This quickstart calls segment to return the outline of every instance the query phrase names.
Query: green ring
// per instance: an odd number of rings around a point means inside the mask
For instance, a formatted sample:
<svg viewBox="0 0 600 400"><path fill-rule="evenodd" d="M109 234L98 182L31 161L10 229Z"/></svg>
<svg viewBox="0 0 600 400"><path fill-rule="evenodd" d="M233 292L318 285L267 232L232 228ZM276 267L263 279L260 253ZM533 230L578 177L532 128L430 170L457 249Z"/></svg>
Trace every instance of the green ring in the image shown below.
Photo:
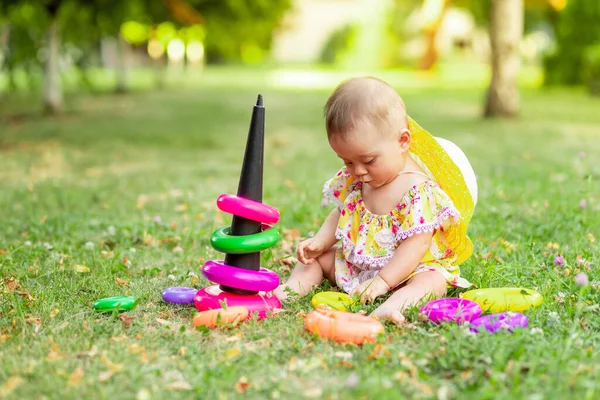
<svg viewBox="0 0 600 400"><path fill-rule="evenodd" d="M124 311L131 310L135 303L135 298L132 296L118 296L115 297L100 299L95 302L93 306L95 310L100 311L111 311L115 310Z"/></svg>
<svg viewBox="0 0 600 400"><path fill-rule="evenodd" d="M279 238L279 233L277 229L271 228L255 234L239 236L234 236L230 234L230 226L225 226L215 231L210 240L211 246L217 251L229 254L244 254L258 252L269 248L276 244Z"/></svg>

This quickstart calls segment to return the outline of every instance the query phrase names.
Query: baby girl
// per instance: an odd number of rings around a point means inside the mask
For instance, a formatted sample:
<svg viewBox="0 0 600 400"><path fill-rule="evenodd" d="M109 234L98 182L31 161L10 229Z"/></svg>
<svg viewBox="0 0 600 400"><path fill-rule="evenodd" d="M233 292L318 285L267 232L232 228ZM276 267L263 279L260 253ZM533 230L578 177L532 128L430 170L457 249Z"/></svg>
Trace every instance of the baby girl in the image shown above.
<svg viewBox="0 0 600 400"><path fill-rule="evenodd" d="M335 206L315 236L304 241L298 247L298 262L287 282L276 289L274 294L285 300L290 290L302 296L326 279L350 295L359 294L362 302L369 302L394 289L393 294L373 312L373 316L390 319L399 323L404 321L403 311L426 297L440 297L445 295L448 286L470 287L470 283L460 276L458 265L472 254L472 243L465 233L476 203L477 189L474 172L463 152L451 142L432 136L408 117L403 100L391 86L377 78L366 77L347 80L336 88L325 105L326 130L330 147L346 165L324 184L324 194Z"/></svg>

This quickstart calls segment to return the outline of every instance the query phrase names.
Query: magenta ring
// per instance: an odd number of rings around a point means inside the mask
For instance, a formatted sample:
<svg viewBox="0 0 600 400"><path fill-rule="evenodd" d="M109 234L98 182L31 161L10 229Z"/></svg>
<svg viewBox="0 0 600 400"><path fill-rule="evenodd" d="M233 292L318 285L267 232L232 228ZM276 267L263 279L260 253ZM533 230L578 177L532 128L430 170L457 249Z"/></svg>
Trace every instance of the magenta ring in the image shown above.
<svg viewBox="0 0 600 400"><path fill-rule="evenodd" d="M269 311L273 311L281 308L281 301L273 294L261 292L254 295L244 295L231 293L223 291L216 285L203 288L198 291L194 299L195 306L200 311L223 308L224 304L228 307L239 306L243 306L247 308L250 316L257 313L259 319L269 316Z"/></svg>
<svg viewBox="0 0 600 400"><path fill-rule="evenodd" d="M197 289L186 287L173 287L165 289L162 293L162 297L165 302L173 303L178 304L189 304L194 302L194 297L197 292Z"/></svg>
<svg viewBox="0 0 600 400"><path fill-rule="evenodd" d="M479 317L482 311L481 307L473 301L465 299L455 298L446 298L429 302L420 309L420 313L425 315L433 322L437 324L444 322L448 322L452 321L461 324L465 322L469 322Z"/></svg>
<svg viewBox="0 0 600 400"><path fill-rule="evenodd" d="M483 316L472 321L470 329L473 332L478 333L485 330L494 333L500 330L505 331L513 332L515 328L524 328L528 326L528 319L524 314L515 312L503 312L505 313L500 313Z"/></svg>
<svg viewBox="0 0 600 400"><path fill-rule="evenodd" d="M202 269L204 276L210 281L219 284L239 289L268 292L278 288L280 281L279 276L274 272L261 266L259 270L248 270L226 265L223 261L209 260L204 265Z"/></svg>
<svg viewBox="0 0 600 400"><path fill-rule="evenodd" d="M280 215L278 209L272 206L252 200L228 194L223 194L217 198L217 207L224 212L268 225L274 225L279 221Z"/></svg>

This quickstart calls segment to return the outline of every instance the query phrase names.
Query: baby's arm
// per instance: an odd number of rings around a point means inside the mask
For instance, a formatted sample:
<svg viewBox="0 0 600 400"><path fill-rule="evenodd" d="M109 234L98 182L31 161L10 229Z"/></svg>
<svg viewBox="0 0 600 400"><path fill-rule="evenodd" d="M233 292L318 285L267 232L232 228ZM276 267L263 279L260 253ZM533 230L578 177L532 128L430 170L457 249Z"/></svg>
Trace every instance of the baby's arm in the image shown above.
<svg viewBox="0 0 600 400"><path fill-rule="evenodd" d="M403 241L397 248L389 263L379 272L379 276L392 288L402 281L412 272L413 272L430 248L434 232L425 232L420 234L414 235Z"/></svg>

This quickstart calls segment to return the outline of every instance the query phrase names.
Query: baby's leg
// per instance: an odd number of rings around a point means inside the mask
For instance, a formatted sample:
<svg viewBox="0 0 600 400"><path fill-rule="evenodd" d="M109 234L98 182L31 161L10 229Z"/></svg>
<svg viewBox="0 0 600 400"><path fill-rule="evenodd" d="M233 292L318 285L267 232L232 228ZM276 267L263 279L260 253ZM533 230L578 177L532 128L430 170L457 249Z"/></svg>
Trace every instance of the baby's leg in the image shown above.
<svg viewBox="0 0 600 400"><path fill-rule="evenodd" d="M405 309L417 303L423 298L429 295L436 297L442 297L446 294L447 284L446 279L439 273L435 271L429 271L420 273L411 278L406 285L398 290L386 301L375 310L371 315L380 318L389 318L398 323L402 323L405 320L402 313Z"/></svg>
<svg viewBox="0 0 600 400"><path fill-rule="evenodd" d="M322 282L323 278L327 278L332 284L335 284L335 276L334 269L336 248L332 247L320 256L310 265L305 265L301 263L296 264L295 268L286 283L281 285L273 292L281 301L288 297L286 287L301 296L305 295L314 287L318 285Z"/></svg>

